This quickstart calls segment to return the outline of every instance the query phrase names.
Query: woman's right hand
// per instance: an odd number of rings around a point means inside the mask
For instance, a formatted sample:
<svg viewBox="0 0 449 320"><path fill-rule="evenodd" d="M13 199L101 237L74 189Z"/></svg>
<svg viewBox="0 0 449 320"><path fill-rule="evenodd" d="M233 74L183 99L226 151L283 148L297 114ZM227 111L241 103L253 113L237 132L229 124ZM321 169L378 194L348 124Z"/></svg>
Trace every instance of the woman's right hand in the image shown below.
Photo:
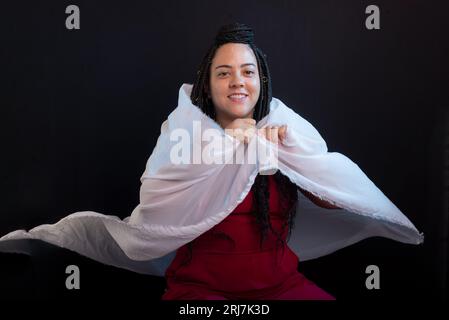
<svg viewBox="0 0 449 320"><path fill-rule="evenodd" d="M256 120L249 118L237 118L228 124L225 129L226 133L235 138L241 142L248 143L255 134L257 129L256 126Z"/></svg>

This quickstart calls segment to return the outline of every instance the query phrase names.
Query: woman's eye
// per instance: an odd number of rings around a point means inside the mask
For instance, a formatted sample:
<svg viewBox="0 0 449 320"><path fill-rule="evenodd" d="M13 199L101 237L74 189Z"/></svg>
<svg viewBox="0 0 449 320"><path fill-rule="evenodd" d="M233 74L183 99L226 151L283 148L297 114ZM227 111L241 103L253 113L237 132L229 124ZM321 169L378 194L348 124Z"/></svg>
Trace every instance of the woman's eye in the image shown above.
<svg viewBox="0 0 449 320"><path fill-rule="evenodd" d="M255 72L250 70L246 70L244 73L247 75L251 75L255 74ZM219 77L228 75L230 73L228 72L222 72L218 73L218 75Z"/></svg>

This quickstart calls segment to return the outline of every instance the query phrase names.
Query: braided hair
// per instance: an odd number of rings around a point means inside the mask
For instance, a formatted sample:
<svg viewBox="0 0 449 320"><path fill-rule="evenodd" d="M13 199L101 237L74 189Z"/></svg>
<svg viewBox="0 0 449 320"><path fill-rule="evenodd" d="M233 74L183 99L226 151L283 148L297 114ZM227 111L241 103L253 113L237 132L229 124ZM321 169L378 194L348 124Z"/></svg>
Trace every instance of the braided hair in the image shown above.
<svg viewBox="0 0 449 320"><path fill-rule="evenodd" d="M232 23L224 26L220 28L216 36L212 45L204 56L197 72L197 74L190 97L193 104L197 106L207 115L212 119L216 120L215 108L210 97L210 90L209 86L210 76L210 68L217 49L221 46L227 43L242 43L248 45L254 53L256 58L261 82L260 89L260 95L255 107L253 116L257 123L269 113L269 107L272 97L271 79L268 67L266 56L254 43L254 33L251 28L243 24L237 23ZM297 190L297 186L278 170L274 176L281 198L281 207L285 218L281 231L277 232L271 225L269 211L269 198L268 177L264 175L258 175L255 180L253 188L254 204L255 209L253 213L260 227L260 247L270 230L277 236L277 244L283 248L284 241L282 237L286 227L288 227L287 242L290 237L292 228L294 227L294 220L298 198ZM189 248L191 250L191 242Z"/></svg>

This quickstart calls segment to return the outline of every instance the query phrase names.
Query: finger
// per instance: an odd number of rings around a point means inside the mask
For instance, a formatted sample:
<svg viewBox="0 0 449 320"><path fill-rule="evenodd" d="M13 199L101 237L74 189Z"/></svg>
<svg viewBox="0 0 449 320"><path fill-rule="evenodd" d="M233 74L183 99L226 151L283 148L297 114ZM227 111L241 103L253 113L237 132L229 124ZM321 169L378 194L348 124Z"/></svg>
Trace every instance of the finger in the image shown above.
<svg viewBox="0 0 449 320"><path fill-rule="evenodd" d="M279 131L278 127L275 127L271 128L270 132L271 142L275 143L276 144L277 144L279 140L278 137L278 131Z"/></svg>
<svg viewBox="0 0 449 320"><path fill-rule="evenodd" d="M249 142L254 136L256 132L256 128L255 127L251 127L245 130L245 137L246 141L248 141Z"/></svg>
<svg viewBox="0 0 449 320"><path fill-rule="evenodd" d="M272 127L270 126L268 126L265 128L266 132L266 139L269 141L273 140L272 139L271 133L272 129Z"/></svg>
<svg viewBox="0 0 449 320"><path fill-rule="evenodd" d="M286 137L287 125L284 125L280 127L279 132L279 138L281 141L285 140Z"/></svg>
<svg viewBox="0 0 449 320"><path fill-rule="evenodd" d="M265 127L265 136L266 140L270 141L271 139L270 131L270 127Z"/></svg>
<svg viewBox="0 0 449 320"><path fill-rule="evenodd" d="M274 126L270 126L267 131L267 139L271 142L275 143L275 128Z"/></svg>

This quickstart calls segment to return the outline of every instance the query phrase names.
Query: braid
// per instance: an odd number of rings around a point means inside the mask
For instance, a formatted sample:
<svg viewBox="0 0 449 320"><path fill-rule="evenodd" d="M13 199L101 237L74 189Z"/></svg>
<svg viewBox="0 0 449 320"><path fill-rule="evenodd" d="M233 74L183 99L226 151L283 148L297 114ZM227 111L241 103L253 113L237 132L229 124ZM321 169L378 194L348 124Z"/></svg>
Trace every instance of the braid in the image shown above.
<svg viewBox="0 0 449 320"><path fill-rule="evenodd" d="M197 76L194 84L192 89L191 98L192 103L200 107L201 110L207 115L213 119L215 119L215 110L209 95L209 71L211 63L217 49L217 45L213 45L208 51L204 57L197 72Z"/></svg>

